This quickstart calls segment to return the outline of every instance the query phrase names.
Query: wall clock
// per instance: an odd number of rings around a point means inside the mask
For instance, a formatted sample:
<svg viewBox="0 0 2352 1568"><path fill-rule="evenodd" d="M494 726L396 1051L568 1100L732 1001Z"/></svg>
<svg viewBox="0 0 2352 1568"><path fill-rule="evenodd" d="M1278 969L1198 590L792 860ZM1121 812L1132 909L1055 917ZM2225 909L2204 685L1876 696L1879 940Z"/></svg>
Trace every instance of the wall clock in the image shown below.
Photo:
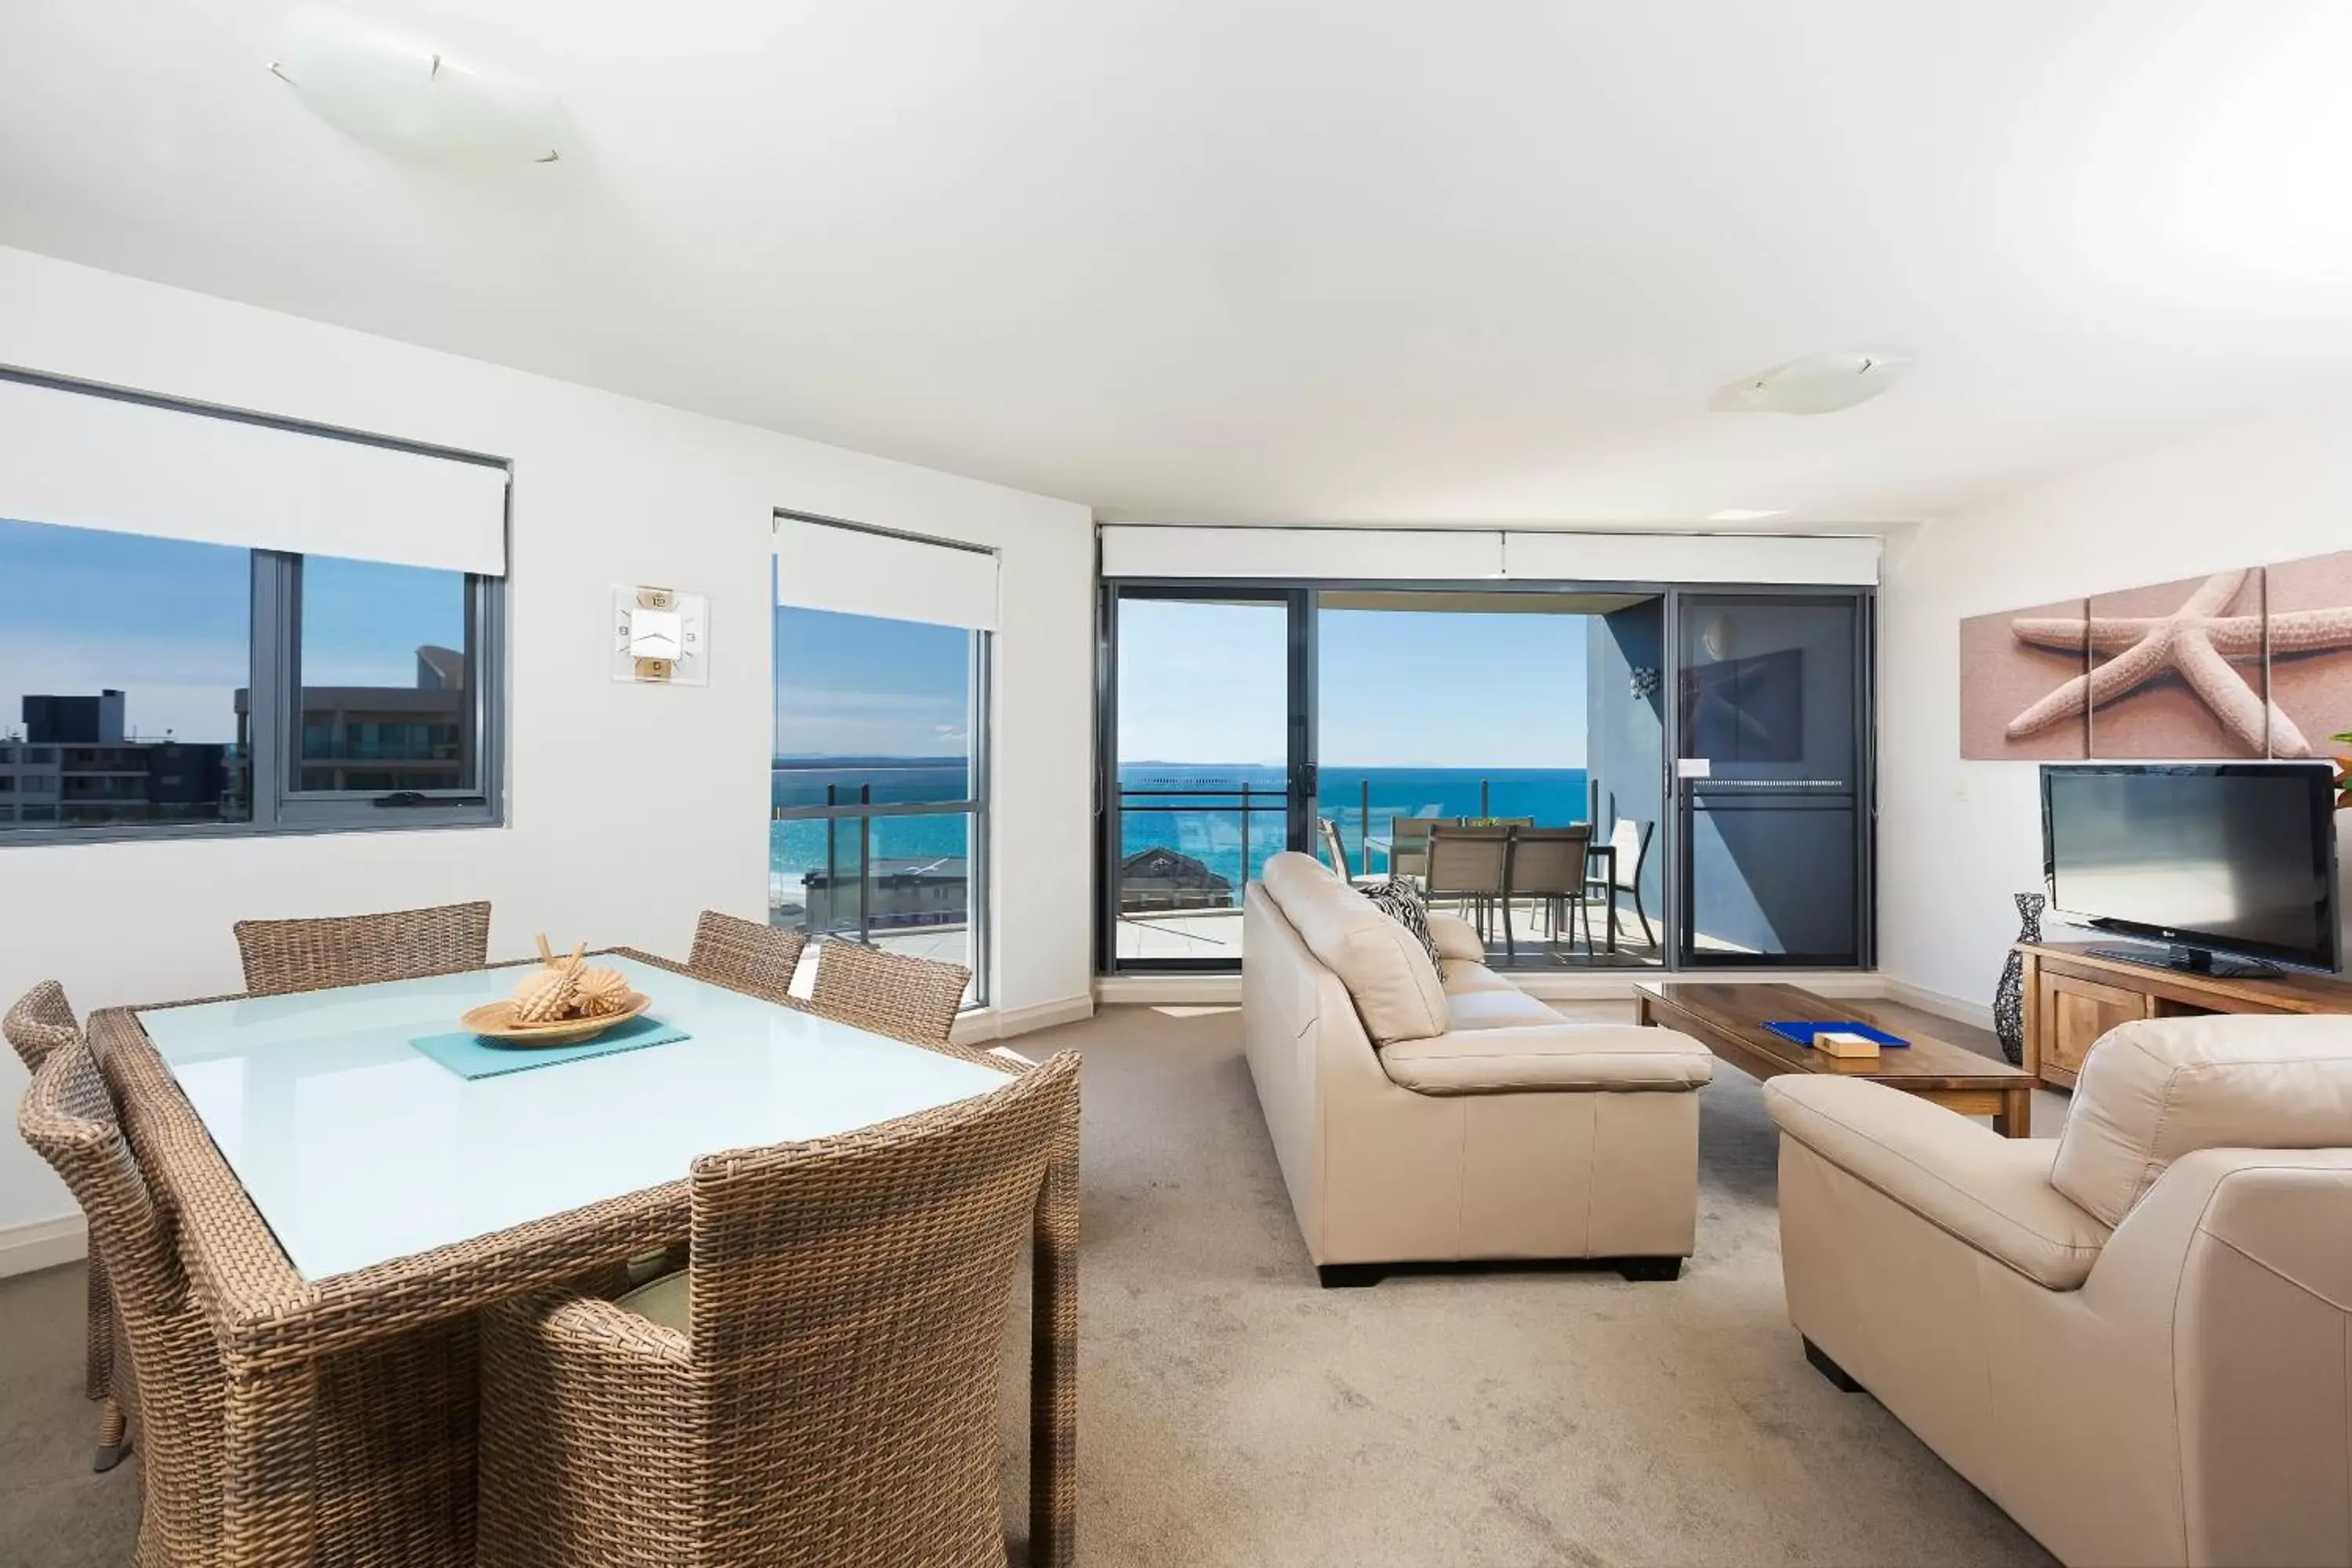
<svg viewBox="0 0 2352 1568"><path fill-rule="evenodd" d="M614 680L707 686L707 595L680 593L666 587L614 585L612 672Z"/></svg>

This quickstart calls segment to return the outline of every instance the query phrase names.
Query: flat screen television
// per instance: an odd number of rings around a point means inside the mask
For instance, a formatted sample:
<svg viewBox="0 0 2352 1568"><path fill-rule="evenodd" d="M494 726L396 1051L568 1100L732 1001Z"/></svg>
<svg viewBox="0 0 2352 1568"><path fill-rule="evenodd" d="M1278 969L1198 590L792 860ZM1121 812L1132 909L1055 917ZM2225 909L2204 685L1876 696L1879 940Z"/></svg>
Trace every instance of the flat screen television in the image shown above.
<svg viewBox="0 0 2352 1568"><path fill-rule="evenodd" d="M2043 862L2051 910L2071 923L2167 945L2163 950L2101 950L2111 956L2205 972L2246 974L2269 973L2277 964L2333 973L2340 963L2332 766L2324 763L2168 763L2046 764L2041 777Z"/></svg>

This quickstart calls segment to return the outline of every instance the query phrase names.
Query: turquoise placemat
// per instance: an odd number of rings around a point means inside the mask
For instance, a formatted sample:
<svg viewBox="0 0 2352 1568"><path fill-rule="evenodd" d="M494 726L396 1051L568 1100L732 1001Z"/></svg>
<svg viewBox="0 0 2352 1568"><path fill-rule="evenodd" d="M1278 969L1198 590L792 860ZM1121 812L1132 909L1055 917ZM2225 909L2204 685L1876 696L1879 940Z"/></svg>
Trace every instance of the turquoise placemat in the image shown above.
<svg viewBox="0 0 2352 1568"><path fill-rule="evenodd" d="M511 1044L462 1031L415 1038L411 1047L463 1079L478 1079L688 1039L688 1032L644 1015L577 1046L534 1047Z"/></svg>

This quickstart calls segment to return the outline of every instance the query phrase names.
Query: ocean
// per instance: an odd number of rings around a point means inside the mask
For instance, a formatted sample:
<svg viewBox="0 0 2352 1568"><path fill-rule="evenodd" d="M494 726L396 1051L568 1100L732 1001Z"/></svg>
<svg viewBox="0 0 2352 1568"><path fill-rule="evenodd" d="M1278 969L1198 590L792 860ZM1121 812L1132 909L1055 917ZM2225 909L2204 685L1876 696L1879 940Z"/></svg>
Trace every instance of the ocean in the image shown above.
<svg viewBox="0 0 2352 1568"><path fill-rule="evenodd" d="M1121 765L1121 858L1160 846L1192 858L1239 889L1283 845L1285 771L1276 765L1144 763ZM1531 816L1539 826L1564 826L1586 819L1587 787L1584 769L1358 768L1327 765L1321 769L1317 813L1338 825L1351 872L1364 868L1362 834L1385 839L1391 816ZM780 759L772 776L772 800L778 805L819 804L868 799L877 803L961 798L967 784L962 761L852 759ZM804 872L832 863L856 866L859 836L856 823L800 819L772 823L772 886L795 899ZM960 814L871 818L866 852L875 859L923 863L963 859L969 857L968 821ZM1385 870L1386 857L1375 847L1369 868Z"/></svg>

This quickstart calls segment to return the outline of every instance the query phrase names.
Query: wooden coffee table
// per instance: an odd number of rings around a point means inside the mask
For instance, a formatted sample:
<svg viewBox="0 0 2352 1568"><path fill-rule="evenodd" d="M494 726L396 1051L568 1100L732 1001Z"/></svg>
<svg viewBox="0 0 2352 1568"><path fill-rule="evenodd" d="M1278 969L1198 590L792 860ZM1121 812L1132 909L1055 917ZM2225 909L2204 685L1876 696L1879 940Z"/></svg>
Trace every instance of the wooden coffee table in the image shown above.
<svg viewBox="0 0 2352 1568"><path fill-rule="evenodd" d="M2010 1138L2029 1138L2033 1077L2021 1069L1958 1045L1880 1022L1867 1004L1822 996L1786 984L1652 982L1636 984L1639 1023L1680 1030L1705 1043L1715 1055L1760 1079L1783 1073L1802 1072L1862 1078L1911 1093L1965 1116L1990 1115L1996 1131ZM1767 1021L1829 1022L1848 1020L1864 1023L1911 1041L1907 1047L1887 1048L1876 1058L1839 1058L1792 1042L1763 1026Z"/></svg>

